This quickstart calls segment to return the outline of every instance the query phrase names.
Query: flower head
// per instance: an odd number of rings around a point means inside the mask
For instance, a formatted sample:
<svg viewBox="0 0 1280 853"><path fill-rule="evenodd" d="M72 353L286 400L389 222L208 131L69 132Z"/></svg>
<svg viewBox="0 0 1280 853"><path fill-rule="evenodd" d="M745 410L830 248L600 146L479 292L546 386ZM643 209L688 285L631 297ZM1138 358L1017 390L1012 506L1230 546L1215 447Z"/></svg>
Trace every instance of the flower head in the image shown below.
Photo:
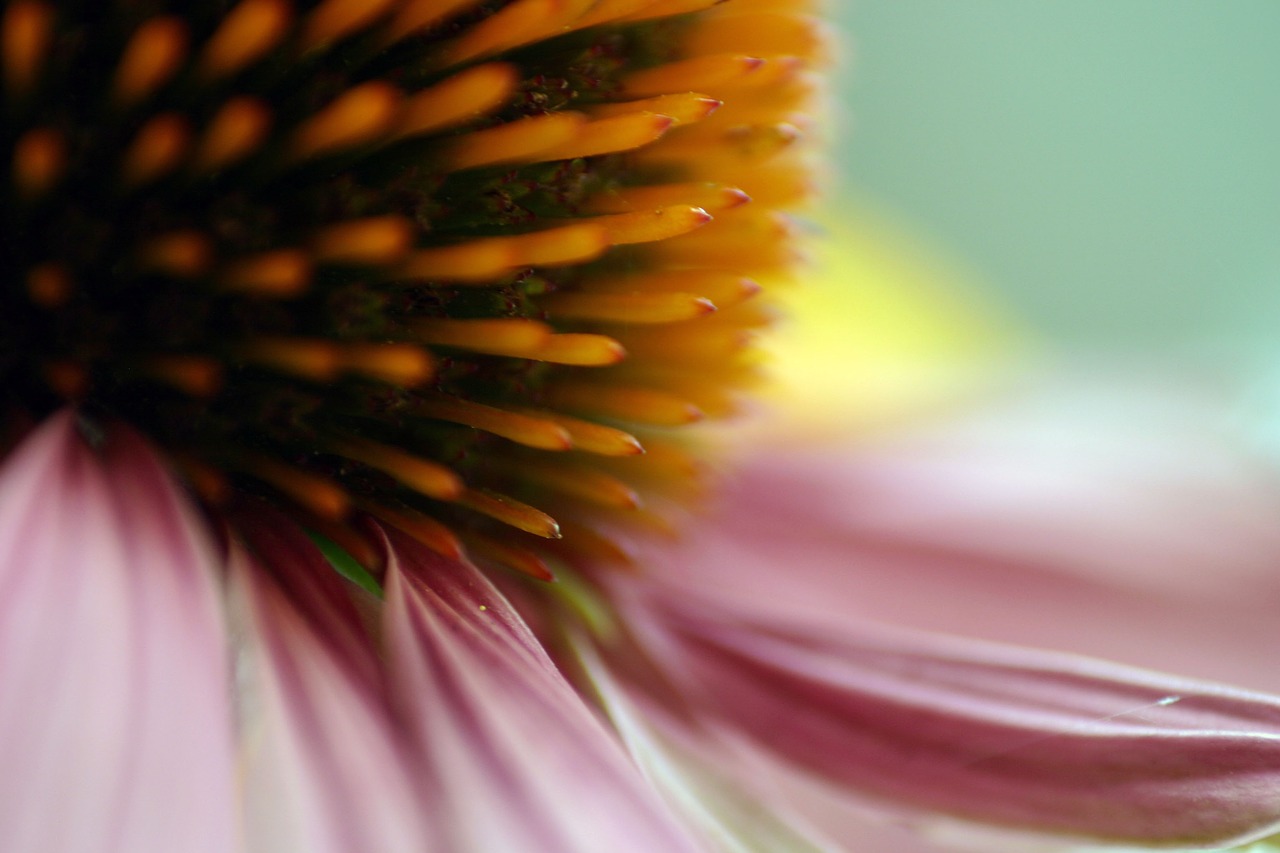
<svg viewBox="0 0 1280 853"><path fill-rule="evenodd" d="M771 0L357 0L89 3L11 0L0 21L8 180L0 190L4 227L0 373L8 451L0 472L0 842L4 851L674 851L813 843L762 782L806 773L842 791L1023 829L1162 844L1252 838L1275 821L1277 699L1072 659L845 627L826 634L752 614L741 597L773 598L775 569L744 558L787 539L761 522L752 537L721 523L688 536L704 553L661 539L700 469L696 445L673 428L732 411L757 369L748 341L772 316L760 283L785 280L796 254L782 209L806 195L811 175L800 140L824 37L802 5ZM779 476L760 487L767 522L804 509ZM736 598L688 585L740 564ZM824 590L840 568L829 564L809 580Z"/></svg>
<svg viewBox="0 0 1280 853"><path fill-rule="evenodd" d="M26 0L9 4L3 21L6 123L12 143L6 219L3 386L13 411L37 419L70 402L89 418L125 420L163 450L209 503L220 504L233 491L267 495L371 561L376 550L347 524L356 509L403 527L443 554L460 554L460 537L493 560L543 575L535 539L561 537L559 521L588 526L590 511L626 511L642 500L631 473L646 441L660 457L665 440L643 433L726 411L751 372L742 337L768 319L755 277L779 273L789 262L786 225L772 210L806 192L791 116L812 94L805 66L818 47L812 23L802 15L744 6L731 15L699 9L712 3L433 2L206 3L181 12L143 3L92 13L73 5ZM791 38L770 44L779 25Z"/></svg>

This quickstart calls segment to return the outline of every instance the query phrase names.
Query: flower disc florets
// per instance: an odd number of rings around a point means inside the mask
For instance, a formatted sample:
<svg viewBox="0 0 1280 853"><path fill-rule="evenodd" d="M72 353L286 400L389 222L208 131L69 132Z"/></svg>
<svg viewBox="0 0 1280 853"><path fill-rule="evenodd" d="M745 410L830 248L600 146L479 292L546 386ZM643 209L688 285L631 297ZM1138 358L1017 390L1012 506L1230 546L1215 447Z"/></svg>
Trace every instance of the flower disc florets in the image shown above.
<svg viewBox="0 0 1280 853"><path fill-rule="evenodd" d="M732 410L734 393L753 377L745 339L769 317L756 280L783 272L791 260L786 225L772 209L796 200L807 188L794 113L813 93L805 67L818 47L813 22L766 0L737 0L712 10L707 0L518 0L508 3L369 0L103 3L14 0L5 10L2 31L6 154L0 383L15 424L72 402L90 417L122 418L149 434L211 503L242 491L272 493L312 525L361 550L347 523L356 511L370 512L449 554L466 544L479 556L544 575L538 540L558 538L564 521L572 549L608 551L601 531L649 498L680 489L690 464L667 429Z"/></svg>

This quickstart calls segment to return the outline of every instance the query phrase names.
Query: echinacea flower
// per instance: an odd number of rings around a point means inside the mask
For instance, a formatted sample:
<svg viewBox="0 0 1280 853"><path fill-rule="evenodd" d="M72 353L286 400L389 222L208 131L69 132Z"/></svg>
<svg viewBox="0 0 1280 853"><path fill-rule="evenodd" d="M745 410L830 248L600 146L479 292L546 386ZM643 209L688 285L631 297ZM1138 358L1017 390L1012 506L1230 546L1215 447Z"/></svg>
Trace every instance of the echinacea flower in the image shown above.
<svg viewBox="0 0 1280 853"><path fill-rule="evenodd" d="M783 208L806 195L810 177L800 140L824 38L802 4L762 0L513 0L251 0L182 4L11 0L0 23L5 120L3 382L7 452L0 480L0 851L670 851L811 844L768 785L805 772L847 793L1015 828L1136 843L1207 844L1259 837L1280 814L1280 699L1090 661L848 625L824 632L743 607L741 594L769 595L787 557L754 563L785 538L767 522L804 513L805 489L773 476L752 487L754 531L687 516L700 448L674 428L732 410L757 367L747 341L772 315L760 283L785 280L795 254ZM702 575L739 588L721 597L685 583ZM661 538L684 521L690 550ZM821 593L836 575L801 575Z"/></svg>

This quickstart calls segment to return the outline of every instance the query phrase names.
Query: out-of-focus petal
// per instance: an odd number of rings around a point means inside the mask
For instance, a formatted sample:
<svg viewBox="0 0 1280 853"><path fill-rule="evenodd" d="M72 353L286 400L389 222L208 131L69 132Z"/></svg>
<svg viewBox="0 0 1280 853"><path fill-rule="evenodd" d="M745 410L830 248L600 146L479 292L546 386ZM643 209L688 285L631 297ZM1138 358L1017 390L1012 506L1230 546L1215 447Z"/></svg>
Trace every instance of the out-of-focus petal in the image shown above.
<svg viewBox="0 0 1280 853"><path fill-rule="evenodd" d="M0 759L0 848L9 853L184 851L197 853L236 850L228 675L210 546L153 452L131 431L113 427L92 448L77 430L75 415L66 411L51 418L12 454L0 475Z"/></svg>
<svg viewBox="0 0 1280 853"><path fill-rule="evenodd" d="M1206 405L1168 400L1143 402L1063 395L1062 403L1027 398L889 439L827 441L818 445L757 447L685 541L642 543L636 561L654 574L766 617L838 625L852 617L928 630L1063 650L1280 693L1280 668L1258 652L1275 639L1274 603L1280 599L1280 489L1273 469L1233 440Z"/></svg>
<svg viewBox="0 0 1280 853"><path fill-rule="evenodd" d="M1189 846L1239 843L1273 831L1280 820L1280 699L1080 658L922 634L890 634L850 626L838 633L734 622L717 615L713 606L683 598L665 603L658 622L640 622L654 653L683 683L687 694L714 716L730 722L786 759L823 777L889 800L993 823L1107 840Z"/></svg>
<svg viewBox="0 0 1280 853"><path fill-rule="evenodd" d="M416 724L430 777L441 782L429 795L430 818L446 838L449 851L521 851L525 853L566 853L688 851L696 849L599 721L554 666L520 616L483 575L469 565L442 558L395 531L387 531L390 553L387 575L387 641L393 691L405 718Z"/></svg>
<svg viewBox="0 0 1280 853"><path fill-rule="evenodd" d="M297 602L319 603L317 589L290 597L237 547L231 554L229 600L233 623L238 630L237 691L240 698L244 812L247 850L268 853L276 851L422 853L435 850L423 818L420 792L408 761L409 748L389 719L379 686L359 664L361 657L316 629L334 625L337 603L305 616ZM331 571L317 552L310 556L283 534L264 555L277 571L292 573L296 585L309 583L295 571L309 561L316 584L325 584Z"/></svg>

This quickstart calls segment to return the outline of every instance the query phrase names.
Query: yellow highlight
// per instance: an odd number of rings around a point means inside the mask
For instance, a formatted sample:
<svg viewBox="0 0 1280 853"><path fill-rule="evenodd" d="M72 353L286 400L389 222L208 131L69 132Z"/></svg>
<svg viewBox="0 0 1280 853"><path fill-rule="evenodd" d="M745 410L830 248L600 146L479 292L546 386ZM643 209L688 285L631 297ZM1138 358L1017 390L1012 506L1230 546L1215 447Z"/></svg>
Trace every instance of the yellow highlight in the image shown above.
<svg viewBox="0 0 1280 853"><path fill-rule="evenodd" d="M850 205L826 219L828 231L814 245L815 261L802 286L786 292L783 302L788 321L766 340L773 383L768 398L785 417L787 428L834 429L891 422L961 398L997 378L1007 366L1023 361L1032 353L1011 322L986 303L961 272L870 213Z"/></svg>
<svg viewBox="0 0 1280 853"><path fill-rule="evenodd" d="M136 103L151 94L168 80L177 69L186 52L188 36L186 26L181 18L174 16L151 18L139 27L126 46L115 76L114 89L117 98L127 104Z"/></svg>
<svg viewBox="0 0 1280 853"><path fill-rule="evenodd" d="M254 98L243 97L230 100L217 112L206 129L193 161L196 168L211 171L225 168L242 159L261 144L265 138L271 124L271 112L266 104Z"/></svg>
<svg viewBox="0 0 1280 853"><path fill-rule="evenodd" d="M306 159L328 154L371 142L386 134L394 126L401 100L400 92L390 83L374 81L350 89L303 123L294 133L291 148L294 159Z"/></svg>
<svg viewBox="0 0 1280 853"><path fill-rule="evenodd" d="M227 14L202 51L198 64L198 73L207 80L227 77L245 68L263 56L281 41L292 23L292 13L289 0L243 0Z"/></svg>

